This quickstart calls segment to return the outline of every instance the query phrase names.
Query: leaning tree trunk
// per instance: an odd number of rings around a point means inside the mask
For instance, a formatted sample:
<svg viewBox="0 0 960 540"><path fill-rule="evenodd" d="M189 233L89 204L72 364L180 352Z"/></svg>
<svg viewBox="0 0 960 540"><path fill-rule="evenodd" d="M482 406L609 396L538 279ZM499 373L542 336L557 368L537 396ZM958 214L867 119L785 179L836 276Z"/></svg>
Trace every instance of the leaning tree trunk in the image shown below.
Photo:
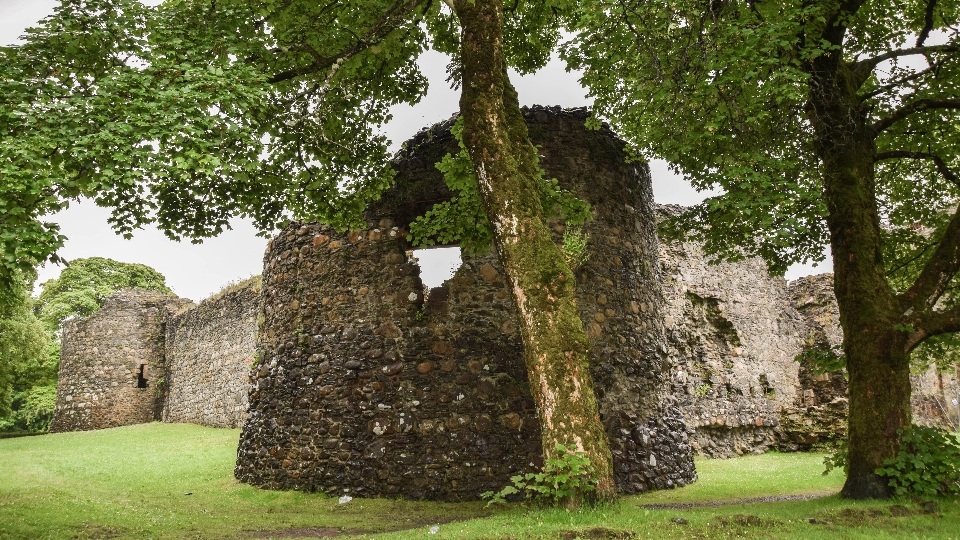
<svg viewBox="0 0 960 540"><path fill-rule="evenodd" d="M536 151L529 141L516 93L508 79L503 47L503 0L459 0L455 3L462 30L462 90L460 109L464 119L463 139L471 158L486 212L493 226L494 243L510 284L518 310L531 392L538 408L545 459L554 457L558 443L585 452L598 473L600 497L613 495L612 458L607 437L599 418L598 406L590 373L590 345L575 303L575 276L563 258L542 218Z"/></svg>
<svg viewBox="0 0 960 540"><path fill-rule="evenodd" d="M890 497L891 491L886 481L874 472L886 459L894 457L900 448L897 430L910 424L909 352L905 349L907 334L895 329L903 313L885 275L874 172L874 137L866 115L859 105L856 76L841 62L832 64L825 59L814 73L810 92L817 149L823 163L825 197L829 213L827 221L831 237L835 289L844 337L844 349L849 377L848 470L841 496L857 499Z"/></svg>

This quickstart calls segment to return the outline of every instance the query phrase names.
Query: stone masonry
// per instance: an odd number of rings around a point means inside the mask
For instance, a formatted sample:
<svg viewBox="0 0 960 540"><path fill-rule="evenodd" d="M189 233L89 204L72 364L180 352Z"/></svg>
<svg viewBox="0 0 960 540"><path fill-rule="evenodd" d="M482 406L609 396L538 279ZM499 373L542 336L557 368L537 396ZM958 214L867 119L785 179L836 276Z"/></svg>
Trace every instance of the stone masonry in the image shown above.
<svg viewBox="0 0 960 540"><path fill-rule="evenodd" d="M801 315L792 309L784 278L771 277L762 261L757 259L711 265L698 244L690 242L660 243L660 268L667 308L665 316L669 339L674 393L681 401L687 426L694 432L691 444L697 452L713 457L725 457L764 450L776 444L781 409L792 404L799 384L797 366L793 359L801 350L804 322ZM659 211L665 216L683 211L678 206L660 206Z"/></svg>
<svg viewBox="0 0 960 540"><path fill-rule="evenodd" d="M198 305L172 316L166 326L166 371L163 422L193 423L214 427L240 427L245 419L250 383L250 367L254 360L258 313L261 293L259 276L205 300Z"/></svg>
<svg viewBox="0 0 960 540"><path fill-rule="evenodd" d="M409 259L405 230L420 201L442 200L443 180L433 166L437 153L456 148L447 123L423 132L408 144L399 163L398 190L384 196L367 230L339 234L316 224L293 224L270 243L264 261L264 320L258 341L260 364L250 395L250 413L241 435L236 475L242 481L269 488L315 490L364 496L399 495L414 499L473 500L482 492L504 486L512 475L532 470L541 463L539 424L529 391L512 300L499 264L493 256L466 259L454 278L425 295L417 266ZM670 394L660 295L654 260L657 251L649 173L646 165L625 163L621 143L608 130L588 131L583 127L586 110L526 109L532 142L540 147L542 167L563 186L592 203L595 218L589 225L591 260L577 271L579 308L594 343L594 376L604 424L612 445L617 485L628 493L683 485L695 479L691 451L677 400ZM413 187L401 181L410 175L421 181ZM559 242L564 224L552 223Z"/></svg>
<svg viewBox="0 0 960 540"><path fill-rule="evenodd" d="M805 449L815 444L839 440L845 436L847 409L847 382L843 373L813 374L807 365L800 364L801 385L793 407L786 408L783 413L784 439L780 449L786 450ZM789 285L793 303L804 316L807 323L806 344L841 348L843 335L839 320L839 311L833 291L833 274L822 274L798 279ZM934 365L921 372L911 374L912 397L911 404L914 423L956 429L960 421L954 399L960 400L957 366L951 371L939 373Z"/></svg>
<svg viewBox="0 0 960 540"><path fill-rule="evenodd" d="M100 429L148 422L159 419L159 394L155 380L164 373L164 350L163 327L170 311L178 309L185 304L184 300L154 292L130 289L118 292L109 298L99 310L87 318L69 320L64 323L55 412L49 431L57 432Z"/></svg>
<svg viewBox="0 0 960 540"><path fill-rule="evenodd" d="M783 451L805 450L815 446L837 442L845 437L848 405L847 394L847 382L843 372L823 373L817 374L807 362L793 364L798 368L799 384L792 403L785 406L781 414L781 436L777 446ZM839 323L839 312L833 290L833 274L820 274L800 278L790 283L788 289L792 305L804 318L805 328L802 332L802 347L841 347L843 338Z"/></svg>

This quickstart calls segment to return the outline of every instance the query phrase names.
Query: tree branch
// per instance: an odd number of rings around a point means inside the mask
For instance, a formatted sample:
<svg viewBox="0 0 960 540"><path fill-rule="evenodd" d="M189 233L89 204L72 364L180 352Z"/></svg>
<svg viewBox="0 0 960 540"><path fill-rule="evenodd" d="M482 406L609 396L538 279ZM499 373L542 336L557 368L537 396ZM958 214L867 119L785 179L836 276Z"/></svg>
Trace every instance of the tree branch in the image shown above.
<svg viewBox="0 0 960 540"><path fill-rule="evenodd" d="M859 72L864 70L870 71L883 61L905 56L920 55L926 55L931 53L944 52L957 52L960 48L957 44L948 44L929 46L917 46L906 49L900 49L887 52L874 57L864 59L857 62L851 66L853 70Z"/></svg>
<svg viewBox="0 0 960 540"><path fill-rule="evenodd" d="M331 67L339 60L345 60L378 43L398 27L397 19L401 19L423 4L425 0L397 0L352 46L332 56L319 58L309 65L274 74L267 81L272 84L292 79L300 76L318 72Z"/></svg>
<svg viewBox="0 0 960 540"><path fill-rule="evenodd" d="M911 264L924 257L931 248L935 248L935 244L930 243L921 245L922 249L918 249L915 253L906 259L891 267L887 273L888 276L895 276L895 274L911 265Z"/></svg>
<svg viewBox="0 0 960 540"><path fill-rule="evenodd" d="M912 286L905 292L897 298L905 312L923 318L932 313L932 309L943 294L950 282L960 269L960 212L955 212L951 219L943 236L931 257ZM927 328L922 324L917 324L922 328Z"/></svg>
<svg viewBox="0 0 960 540"><path fill-rule="evenodd" d="M960 187L960 178L955 172L951 170L943 159L939 156L935 154L926 152L918 152L897 150L897 151L880 152L875 155L875 161L904 158L907 159L921 159L933 161L941 175L956 186Z"/></svg>
<svg viewBox="0 0 960 540"><path fill-rule="evenodd" d="M875 97L883 93L899 87L908 82L910 82L920 78L930 73L932 73L942 65L941 63L936 63L921 71L915 72L894 81L888 83L876 88L872 91L859 97L859 100L862 102Z"/></svg>
<svg viewBox="0 0 960 540"><path fill-rule="evenodd" d="M925 21L924 26L916 41L916 47L921 47L929 35L933 28L934 20L933 20L935 8L937 0L928 0L925 12Z"/></svg>
<svg viewBox="0 0 960 540"><path fill-rule="evenodd" d="M877 121L872 126L875 136L895 123L915 113L930 109L960 109L960 99L941 98L943 99L924 98L909 103L896 110L888 116Z"/></svg>
<svg viewBox="0 0 960 540"><path fill-rule="evenodd" d="M941 312L932 311L920 317L916 318L913 324L914 328L909 334L905 346L905 351L910 352L926 339L933 336L960 331L960 306Z"/></svg>

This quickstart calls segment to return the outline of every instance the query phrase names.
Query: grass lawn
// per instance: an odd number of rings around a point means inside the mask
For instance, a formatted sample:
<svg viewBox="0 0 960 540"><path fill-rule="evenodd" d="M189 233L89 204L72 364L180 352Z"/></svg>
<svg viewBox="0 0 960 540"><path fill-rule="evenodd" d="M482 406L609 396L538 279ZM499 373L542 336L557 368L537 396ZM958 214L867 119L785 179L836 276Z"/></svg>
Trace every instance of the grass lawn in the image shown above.
<svg viewBox="0 0 960 540"><path fill-rule="evenodd" d="M674 538L811 538L820 539L925 538L960 539L960 505L953 499L938 499L939 512L925 515L916 501L849 502L834 496L813 500L681 509L649 510L641 506L739 500L766 496L837 493L842 482L841 475L820 476L822 456L813 454L771 454L727 460L697 460L700 481L682 489L623 498L615 504L583 512L521 507L486 508L483 503L435 503L381 499L355 500L343 505L321 494L264 491L236 482L232 475L239 431L205 428L192 425L154 423L108 430L0 440L0 538L247 538L332 536L387 539L426 538L534 538L555 539ZM892 518L890 507L894 504L904 505L911 515ZM439 524L439 531L431 535L429 527ZM682 518L687 524L674 523L673 518Z"/></svg>

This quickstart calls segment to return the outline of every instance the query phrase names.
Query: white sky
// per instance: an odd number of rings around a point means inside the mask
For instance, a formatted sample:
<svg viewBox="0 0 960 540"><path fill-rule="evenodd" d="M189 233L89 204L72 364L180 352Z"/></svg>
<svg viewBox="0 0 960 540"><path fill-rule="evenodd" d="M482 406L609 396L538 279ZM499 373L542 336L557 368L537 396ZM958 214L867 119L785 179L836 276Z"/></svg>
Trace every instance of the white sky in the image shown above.
<svg viewBox="0 0 960 540"><path fill-rule="evenodd" d="M168 284L179 296L199 300L219 291L228 282L242 280L261 272L266 239L256 236L256 231L250 222L239 219L232 221L232 229L199 245L171 241L155 228L137 231L132 240L125 240L112 232L107 222L109 211L85 199L52 217L69 239L59 254L68 260L84 257L99 256L126 262L147 264L166 276ZM445 81L447 58L439 53L429 52L420 58L421 69L430 82L428 95L416 106L398 106L393 109L394 120L384 130L397 147L421 128L447 118L458 109L459 92L449 89ZM524 78L511 74L522 105L559 105L565 107L590 106L575 72L567 73L562 62L556 59L539 72ZM14 44L24 29L51 13L58 2L50 0L0 0L0 44ZM664 161L650 163L656 202L690 205L701 201L706 196L696 192L685 180L669 172ZM458 249L418 250L424 283L434 287L450 276L459 264ZM817 268L794 266L786 276L791 279L806 274L828 271L828 264ZM58 277L61 267L49 264L39 270L39 282Z"/></svg>

